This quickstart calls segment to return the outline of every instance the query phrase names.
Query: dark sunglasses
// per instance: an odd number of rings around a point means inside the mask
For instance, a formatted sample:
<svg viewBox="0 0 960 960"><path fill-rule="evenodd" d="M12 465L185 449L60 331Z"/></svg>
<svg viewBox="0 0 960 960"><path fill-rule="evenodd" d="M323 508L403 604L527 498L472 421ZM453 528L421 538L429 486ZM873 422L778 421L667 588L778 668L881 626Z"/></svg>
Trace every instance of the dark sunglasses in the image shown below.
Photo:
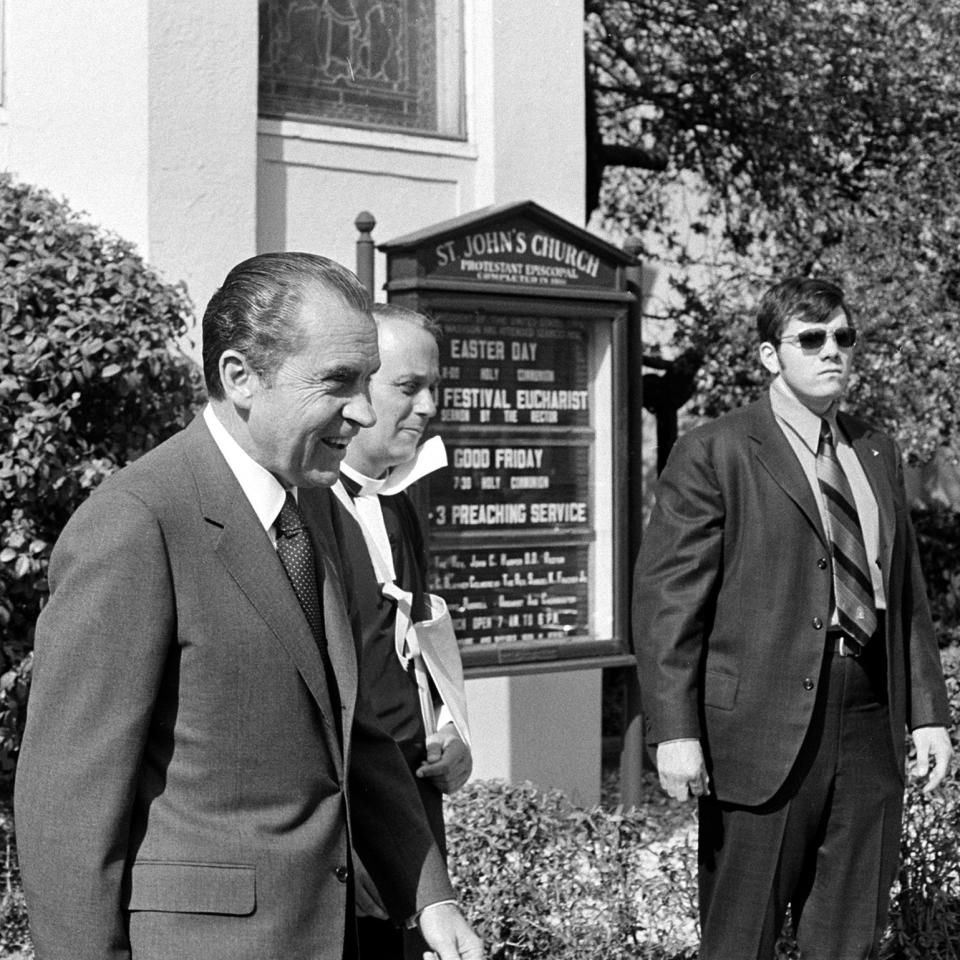
<svg viewBox="0 0 960 960"><path fill-rule="evenodd" d="M820 350L824 345L828 335L832 335L839 347L845 349L853 347L857 340L857 330L849 325L832 331L822 328L805 330L797 334L779 338L780 342L796 341L803 350Z"/></svg>

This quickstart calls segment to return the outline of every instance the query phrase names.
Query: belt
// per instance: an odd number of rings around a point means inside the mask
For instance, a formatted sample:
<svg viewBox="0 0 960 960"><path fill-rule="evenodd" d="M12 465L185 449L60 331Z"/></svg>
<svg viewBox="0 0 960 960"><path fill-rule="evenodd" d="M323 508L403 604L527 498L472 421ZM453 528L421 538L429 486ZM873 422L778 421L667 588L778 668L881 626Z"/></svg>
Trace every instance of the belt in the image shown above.
<svg viewBox="0 0 960 960"><path fill-rule="evenodd" d="M838 656L858 658L863 653L863 647L844 633L840 631L831 631L827 633L827 649Z"/></svg>

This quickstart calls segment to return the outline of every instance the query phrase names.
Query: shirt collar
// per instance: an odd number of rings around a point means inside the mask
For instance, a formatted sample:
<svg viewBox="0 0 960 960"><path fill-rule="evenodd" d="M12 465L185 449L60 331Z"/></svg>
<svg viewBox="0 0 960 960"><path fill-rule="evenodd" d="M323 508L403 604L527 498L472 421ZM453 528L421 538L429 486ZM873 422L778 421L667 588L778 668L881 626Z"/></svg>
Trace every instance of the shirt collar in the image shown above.
<svg viewBox="0 0 960 960"><path fill-rule="evenodd" d="M393 468L380 478L370 478L351 467L345 462L341 463L341 472L359 486L358 495L392 495L402 491L423 477L447 465L447 455L441 436L435 435L419 447L415 456L409 461Z"/></svg>
<svg viewBox="0 0 960 960"><path fill-rule="evenodd" d="M792 394L783 382L782 377L778 376L771 382L769 391L771 406L775 416L795 433L811 451L815 456L818 449L821 430L821 420L826 419L830 426L834 437L840 438L837 423L837 412L839 404L835 401L822 416L813 412Z"/></svg>
<svg viewBox="0 0 960 960"><path fill-rule="evenodd" d="M254 510L263 528L268 531L274 524L286 497L286 490L274 476L245 452L217 417L209 402L203 412L204 420L215 442ZM296 497L296 488L292 492Z"/></svg>

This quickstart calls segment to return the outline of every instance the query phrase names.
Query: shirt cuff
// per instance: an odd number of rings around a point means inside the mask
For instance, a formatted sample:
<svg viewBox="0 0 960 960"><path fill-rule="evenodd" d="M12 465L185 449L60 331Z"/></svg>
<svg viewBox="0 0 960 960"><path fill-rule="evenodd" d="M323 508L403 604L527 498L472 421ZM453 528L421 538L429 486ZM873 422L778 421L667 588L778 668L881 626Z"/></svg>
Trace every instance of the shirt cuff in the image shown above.
<svg viewBox="0 0 960 960"><path fill-rule="evenodd" d="M416 929L423 914L432 908L444 904L451 904L457 907L458 903L456 899L445 899L427 905L411 917L405 922L405 928L411 930Z"/></svg>
<svg viewBox="0 0 960 960"><path fill-rule="evenodd" d="M454 723L452 715L446 705L447 704L441 702L441 705L438 711L436 711L436 728L438 731L449 723Z"/></svg>

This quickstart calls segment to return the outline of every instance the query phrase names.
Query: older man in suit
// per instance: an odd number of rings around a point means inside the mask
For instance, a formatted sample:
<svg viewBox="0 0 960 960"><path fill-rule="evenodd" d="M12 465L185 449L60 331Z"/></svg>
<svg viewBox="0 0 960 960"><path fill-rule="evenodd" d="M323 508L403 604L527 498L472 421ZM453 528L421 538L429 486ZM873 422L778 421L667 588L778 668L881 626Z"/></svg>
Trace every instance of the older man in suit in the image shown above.
<svg viewBox="0 0 960 960"><path fill-rule="evenodd" d="M897 863L906 727L912 731L918 766L932 790L946 774L951 754L945 687L919 567L897 449L891 438L837 409L849 379L857 334L839 288L824 281L794 278L768 289L757 313L761 363L774 376L768 393L756 403L687 433L676 445L661 476L656 503L636 565L633 616L643 702L662 785L675 798L699 797L702 960L769 959L789 904L804 960L855 960L874 956Z"/></svg>
<svg viewBox="0 0 960 960"><path fill-rule="evenodd" d="M357 687L356 618L350 611L339 527L329 492L351 437L374 422L367 385L379 361L367 294L348 271L327 259L304 254L266 254L234 267L203 317L204 371L211 403L188 428L104 483L68 522L50 560L51 597L37 624L35 674L16 790L18 844L34 940L39 960L239 960L339 960L355 955L351 842L361 854L396 920L416 923L440 958L479 958L481 947L454 904L450 883L402 755L378 726Z"/></svg>

